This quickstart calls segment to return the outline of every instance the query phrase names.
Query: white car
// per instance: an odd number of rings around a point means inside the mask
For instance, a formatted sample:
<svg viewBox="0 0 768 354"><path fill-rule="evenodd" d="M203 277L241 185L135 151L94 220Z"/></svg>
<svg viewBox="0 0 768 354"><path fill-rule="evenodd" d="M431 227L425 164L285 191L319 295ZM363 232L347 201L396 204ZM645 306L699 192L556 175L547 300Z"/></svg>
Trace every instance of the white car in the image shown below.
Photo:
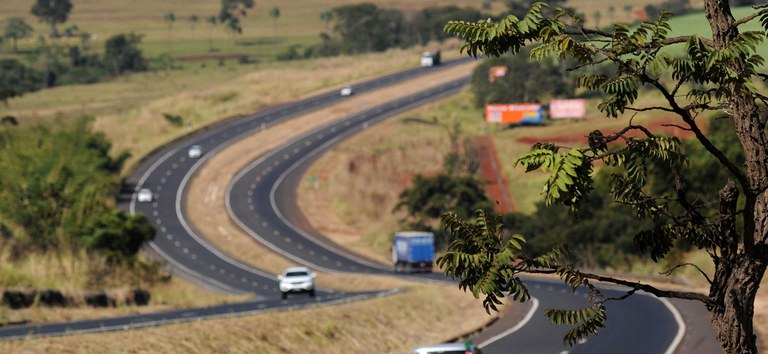
<svg viewBox="0 0 768 354"><path fill-rule="evenodd" d="M301 292L309 293L311 297L315 297L315 274L309 269L305 267L292 267L286 269L282 274L278 276L279 282L279 286L283 299L287 298L288 293Z"/></svg>
<svg viewBox="0 0 768 354"><path fill-rule="evenodd" d="M137 196L137 201L141 203L148 203L153 201L154 196L151 190L146 188L143 188L138 191Z"/></svg>
<svg viewBox="0 0 768 354"><path fill-rule="evenodd" d="M194 145L189 148L188 153L188 157L191 159L196 159L201 157L202 153L202 148L198 145Z"/></svg>
<svg viewBox="0 0 768 354"><path fill-rule="evenodd" d="M449 343L432 345L419 347L412 350L411 354L482 354L481 350L470 342L466 343Z"/></svg>
<svg viewBox="0 0 768 354"><path fill-rule="evenodd" d="M340 95L343 96L350 96L353 94L353 90L351 86L346 86L340 90Z"/></svg>

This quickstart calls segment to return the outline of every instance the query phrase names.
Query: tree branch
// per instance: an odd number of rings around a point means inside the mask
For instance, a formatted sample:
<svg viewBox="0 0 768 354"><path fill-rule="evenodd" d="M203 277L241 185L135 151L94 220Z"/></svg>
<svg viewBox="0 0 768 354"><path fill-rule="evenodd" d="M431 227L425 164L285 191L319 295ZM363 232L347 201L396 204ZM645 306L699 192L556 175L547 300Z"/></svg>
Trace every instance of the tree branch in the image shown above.
<svg viewBox="0 0 768 354"><path fill-rule="evenodd" d="M666 123L661 125L661 126L666 127L672 127L683 130L684 131L691 131L691 129L680 125L668 123Z"/></svg>
<svg viewBox="0 0 768 354"><path fill-rule="evenodd" d="M657 88L662 94L670 105L674 112L678 114L690 127L695 136L705 149L717 159L738 181L741 186L744 190L750 190L750 186L749 181L745 174L731 161L726 157L724 153L713 144L700 129L688 111L679 106L674 96L660 83L644 74L642 74L641 79Z"/></svg>
<svg viewBox="0 0 768 354"><path fill-rule="evenodd" d="M711 286L712 282L712 281L706 273L698 266L692 263L683 263L675 266L664 272L660 272L659 274L670 276L673 271L679 268L686 266L691 266L697 269Z"/></svg>
<svg viewBox="0 0 768 354"><path fill-rule="evenodd" d="M585 278L618 285L626 286L630 288L647 292L661 298L676 298L690 300L696 300L708 305L715 305L714 301L708 296L700 293L681 291L663 290L650 285L637 282L632 282L627 280L621 279L589 273L581 273L579 274ZM556 274L556 270L544 270L531 269L522 271L531 274Z"/></svg>
<svg viewBox="0 0 768 354"><path fill-rule="evenodd" d="M735 21L733 24L733 27L737 27L750 21L768 12L768 9L765 9ZM767 5L762 5L760 6L754 6L753 8L757 9L763 7L763 8Z"/></svg>
<svg viewBox="0 0 768 354"><path fill-rule="evenodd" d="M640 108L636 108L628 106L626 106L624 110L628 110L636 112L642 112L655 110L659 110L667 112L674 113L674 110L671 109L666 107L656 106L646 107Z"/></svg>

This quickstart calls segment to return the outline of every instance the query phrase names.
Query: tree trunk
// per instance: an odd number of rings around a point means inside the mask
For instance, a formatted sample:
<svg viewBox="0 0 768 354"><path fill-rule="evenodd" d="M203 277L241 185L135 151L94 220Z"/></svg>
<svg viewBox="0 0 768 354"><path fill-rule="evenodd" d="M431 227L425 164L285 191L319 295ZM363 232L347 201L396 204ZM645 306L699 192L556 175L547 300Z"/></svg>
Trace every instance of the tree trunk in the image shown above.
<svg viewBox="0 0 768 354"><path fill-rule="evenodd" d="M734 354L754 354L758 352L753 326L754 300L766 267L765 263L760 261L756 262L740 254L734 254L729 260L721 260L726 263L719 266L716 272L714 282L717 286L712 287L713 291L710 295L715 301L715 305L709 308L712 324L725 353Z"/></svg>
<svg viewBox="0 0 768 354"><path fill-rule="evenodd" d="M730 115L745 157L746 175L740 181L744 195L743 220L741 239L736 231L735 214L735 198L728 202L721 191L721 219L729 218L728 225L721 225L720 230L722 241L720 245L722 258L716 258L716 270L710 295L714 303L709 309L715 331L726 353L757 353L756 339L753 328L754 300L766 267L766 240L768 233L768 141L755 99L746 87L744 81L736 80L726 85L730 94L727 111ZM726 48L739 33L728 0L705 0L705 12L713 34L713 40L716 48ZM731 64L729 68L739 74L745 73L745 57ZM723 201L730 203L731 207L723 208ZM744 80L752 79L741 75Z"/></svg>

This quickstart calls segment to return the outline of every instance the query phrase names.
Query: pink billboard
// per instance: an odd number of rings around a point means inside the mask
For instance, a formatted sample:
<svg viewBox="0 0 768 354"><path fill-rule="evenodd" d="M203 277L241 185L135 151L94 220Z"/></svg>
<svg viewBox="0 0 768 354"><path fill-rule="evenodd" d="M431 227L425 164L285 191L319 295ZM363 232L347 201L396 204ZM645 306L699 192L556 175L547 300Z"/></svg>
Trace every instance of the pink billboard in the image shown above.
<svg viewBox="0 0 768 354"><path fill-rule="evenodd" d="M550 101L550 118L554 119L575 118L584 118L586 113L586 103L584 99L554 99Z"/></svg>

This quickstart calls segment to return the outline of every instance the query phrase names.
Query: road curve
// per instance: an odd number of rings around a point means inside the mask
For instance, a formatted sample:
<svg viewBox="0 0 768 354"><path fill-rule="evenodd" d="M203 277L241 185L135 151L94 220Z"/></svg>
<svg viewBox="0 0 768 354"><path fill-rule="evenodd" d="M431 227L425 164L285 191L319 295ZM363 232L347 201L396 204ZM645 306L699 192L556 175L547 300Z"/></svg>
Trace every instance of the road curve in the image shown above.
<svg viewBox="0 0 768 354"><path fill-rule="evenodd" d="M172 142L148 155L124 182L124 186L118 198L118 206L125 211L144 214L158 231L147 252L166 259L177 274L213 290L236 294L249 293L255 295L255 300L245 303L170 311L153 314L61 323L0 327L0 339L17 339L119 330L216 317L244 315L266 309L284 309L352 301L393 294L396 290L373 292L338 292L328 289L318 289L316 298L292 298L290 302L280 299L276 278L272 275L241 263L204 241L184 219L181 207L186 183L197 168L201 166L209 155L205 155L200 159L189 159L186 155L186 147L197 144L211 154L238 139L258 130L262 130L302 114L350 98L340 96L335 90L295 102L268 108L251 115L236 118L208 127ZM406 81L417 76L440 71L472 60L463 58L449 61L438 67L409 69L356 84L355 89L358 94ZM150 188L154 195L153 203L137 203L133 194L141 188Z"/></svg>
<svg viewBox="0 0 768 354"><path fill-rule="evenodd" d="M121 205L134 213L144 214L157 229L156 237L150 244L151 251L165 259L181 275L204 286L221 291L238 294L251 293L264 297L274 296L278 293L277 282L274 276L244 264L225 254L206 242L185 219L182 207L185 189L189 180L196 170L211 156L234 141L249 134L293 118L300 114L346 99L334 91L293 103L271 108L246 117L226 122L178 141L152 154L128 179L129 189L149 188L155 193L155 200L151 203L138 203L132 198ZM415 68L356 84L356 90L361 93L401 82L419 75L435 72L438 68ZM186 155L186 147L195 144L209 153L198 159L189 159ZM448 68L467 61L463 59L452 61L439 69Z"/></svg>
<svg viewBox="0 0 768 354"><path fill-rule="evenodd" d="M11 338L63 334L138 327L237 313L248 314L272 306L283 308L322 303L333 303L390 294L386 292L341 293L326 289L318 292L318 298L287 302L277 299L276 281L272 275L240 263L206 243L184 219L181 207L186 183L197 168L204 164L205 159L191 160L185 156L187 146L198 143L206 151L213 152L253 130L277 123L301 112L328 104L310 99L291 105L286 105L216 126L173 143L151 155L128 180L135 190L142 187L150 187L157 198L152 204L138 204L127 198L122 205L134 212L144 213L159 231L151 249L165 258L183 275L213 289L235 293L256 293L257 299L252 302L200 309L172 311L150 315L122 317L113 319L10 328L16 334L0 332L0 336ZM302 226L292 194L302 170L320 154L345 137L367 128L372 124L417 105L456 92L466 81L459 80L440 89L428 90L405 100L387 104L350 116L290 142L282 148L262 158L240 174L227 193L227 202L234 219L254 237L289 258L325 271L386 274L391 273L388 266L378 264L349 253ZM639 343L637 348L644 353L664 353L658 349L668 343L669 326L636 326L631 323L610 324L609 341L590 340L575 348L590 352L609 346L621 348L627 337L656 338L655 343ZM561 336L563 329L532 326L542 317L537 314L523 330L535 332L538 336L526 335L522 337L559 353L566 349L554 337ZM549 291L563 286L546 282L530 281L533 294L539 287L553 294L535 294L539 302L557 307L567 304L584 302L579 296L560 291ZM639 318L651 313L658 313L651 318L669 323L670 315L660 303L652 301L638 305L619 303L610 312L635 313ZM487 344L487 353L504 352L494 347L509 348L507 341L511 336ZM447 281L441 275L431 274L424 279ZM339 100L335 91L326 98L331 101ZM521 342L514 339L512 346L519 349ZM269 204L253 202L257 199L270 200Z"/></svg>

